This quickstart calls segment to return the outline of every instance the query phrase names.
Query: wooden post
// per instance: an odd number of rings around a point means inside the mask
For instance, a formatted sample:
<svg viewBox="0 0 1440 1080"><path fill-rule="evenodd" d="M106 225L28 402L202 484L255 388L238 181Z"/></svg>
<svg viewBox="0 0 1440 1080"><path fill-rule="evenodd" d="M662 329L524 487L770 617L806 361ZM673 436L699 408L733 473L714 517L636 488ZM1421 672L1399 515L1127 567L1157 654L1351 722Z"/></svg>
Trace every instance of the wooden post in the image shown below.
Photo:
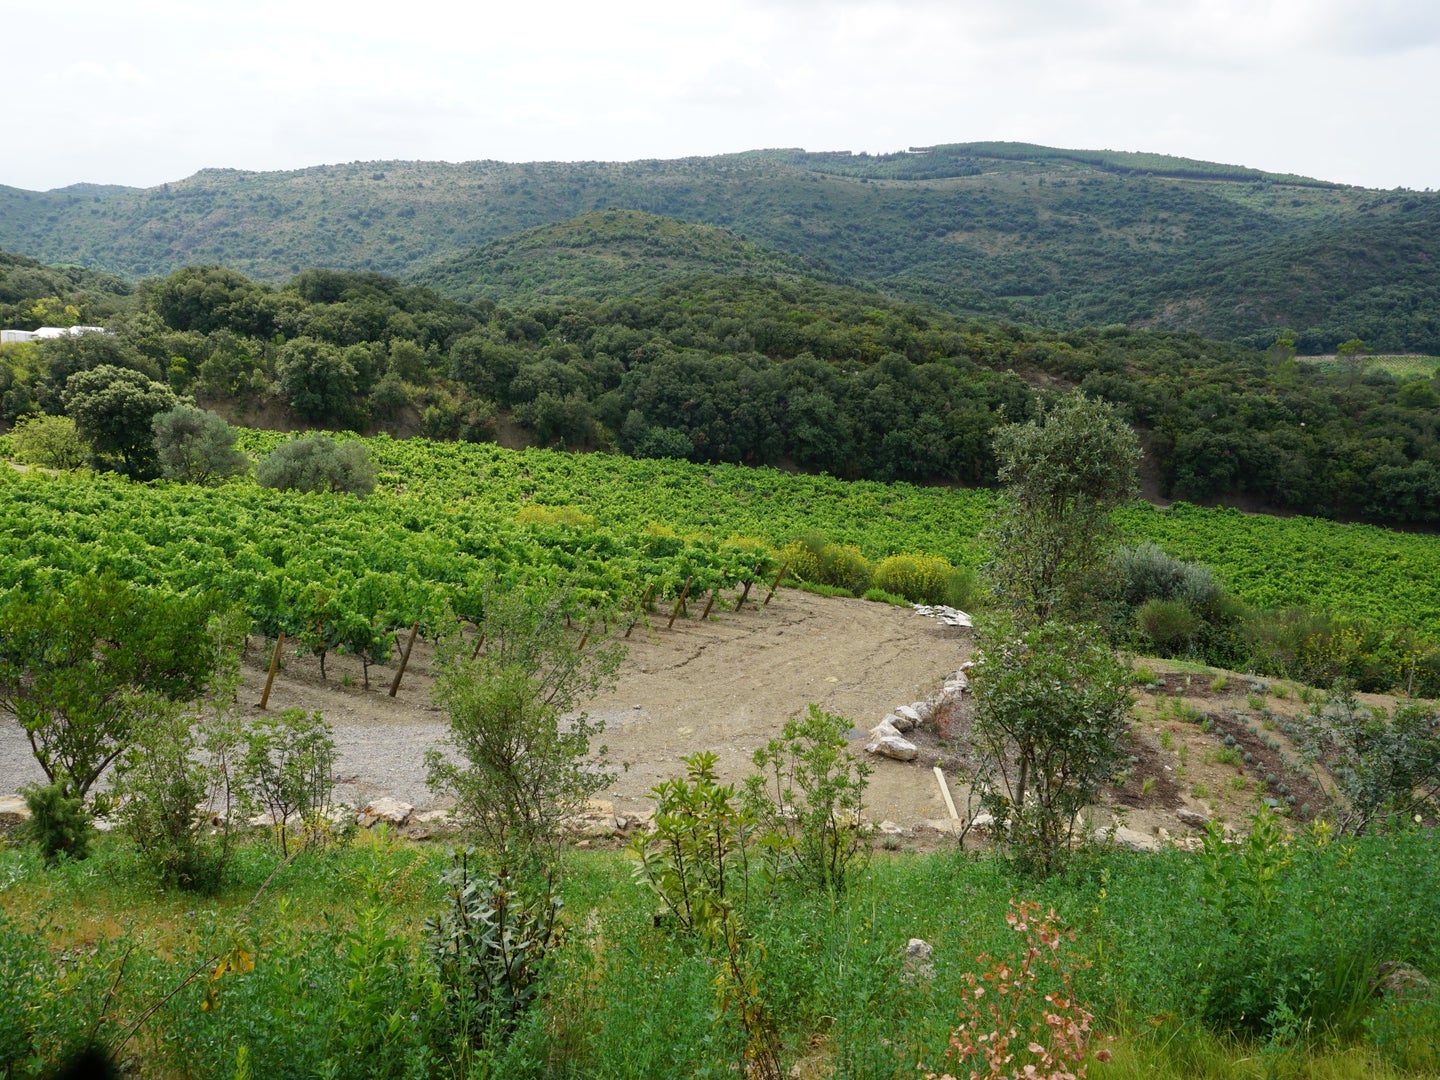
<svg viewBox="0 0 1440 1080"><path fill-rule="evenodd" d="M719 590L717 586L712 592L701 617L701 622L704 622L708 617L718 595Z"/></svg>
<svg viewBox="0 0 1440 1080"><path fill-rule="evenodd" d="M767 606L776 591L788 568L788 560L782 567L775 579L761 607Z"/></svg>
<svg viewBox="0 0 1440 1080"><path fill-rule="evenodd" d="M284 631L278 633L261 700L258 707L262 710L267 710L270 695L274 678L276 674L285 637Z"/></svg>
<svg viewBox="0 0 1440 1080"><path fill-rule="evenodd" d="M587 642L590 632L590 627L588 624L578 643L575 650L577 653L582 652Z"/></svg>
<svg viewBox="0 0 1440 1080"><path fill-rule="evenodd" d="M941 766L935 766L933 770L942 795L952 822L952 831L959 826L959 815L946 781Z"/></svg>
<svg viewBox="0 0 1440 1080"><path fill-rule="evenodd" d="M482 632L478 634L471 658L473 660L477 658L479 653L485 642L485 634Z"/></svg>
<svg viewBox="0 0 1440 1080"><path fill-rule="evenodd" d="M402 655L400 666L389 690L389 696L396 697L403 676L405 672L418 631L418 621L412 625L410 634Z"/></svg>
<svg viewBox="0 0 1440 1080"><path fill-rule="evenodd" d="M678 601L673 609L667 625L667 630L673 628L673 624L681 608L684 604L693 580L693 575L688 577Z"/></svg>

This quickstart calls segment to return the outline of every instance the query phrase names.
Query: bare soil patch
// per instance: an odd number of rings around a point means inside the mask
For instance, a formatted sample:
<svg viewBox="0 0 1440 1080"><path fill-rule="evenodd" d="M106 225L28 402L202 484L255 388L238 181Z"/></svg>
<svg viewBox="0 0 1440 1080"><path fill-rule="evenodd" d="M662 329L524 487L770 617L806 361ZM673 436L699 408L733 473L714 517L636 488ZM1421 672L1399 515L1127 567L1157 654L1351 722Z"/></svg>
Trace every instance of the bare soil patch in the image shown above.
<svg viewBox="0 0 1440 1080"><path fill-rule="evenodd" d="M896 706L926 699L971 655L971 632L946 626L902 608L857 600L827 599L789 589L778 592L769 606L719 611L703 622L694 611L667 630L665 614L635 628L617 688L587 706L591 716L605 721L604 744L619 775L605 794L621 817L644 816L655 784L684 773L683 757L703 749L717 754L721 779L738 784L753 770L752 754L813 703L852 721L853 750L872 765L865 817L919 830L903 846L932 846L948 828L948 813L932 769L942 767L962 816L968 812L969 698L931 727L908 735L921 748L918 761L904 763L875 758L862 752L865 734ZM1309 710L1301 687L1148 660L1163 685L1139 689L1129 750L1131 765L1091 818L1098 826L1117 821L1142 833L1195 834L1175 816L1184 808L1240 827L1266 797L1314 813L1325 803L1317 786L1294 765L1300 755L1281 733L1284 720ZM317 659L288 647L271 693L269 708L319 710L332 725L340 752L338 796L354 806L388 794L425 810L445 807L425 786L424 753L444 740L447 719L431 700L431 647L419 642L396 696L387 694L399 660L371 668L368 690L358 659L331 655L322 680ZM12 722L0 726L0 794L43 779L22 731ZM251 639L237 701L257 714L270 655L259 639ZM1393 706L1393 700L1366 695L1363 703ZM1282 781L1296 798L1291 805L1277 788Z"/></svg>
<svg viewBox="0 0 1440 1080"><path fill-rule="evenodd" d="M947 627L904 608L858 600L826 599L786 588L764 608L752 601L739 611L718 612L702 623L695 612L666 629L666 614L634 629L616 690L588 704L588 714L605 722L604 742L619 777L605 794L622 816L650 808L649 790L665 779L685 774L682 757L703 749L717 753L722 781L740 783L753 769L752 754L813 702L851 721L858 739L896 706L924 699L969 655L970 632ZM397 664L370 667L370 690L364 690L361 667L353 657L328 657L323 682L315 658L288 650L271 692L269 709L319 709L333 726L341 753L339 797L357 805L386 794L427 809L442 806L424 784L423 754L445 737L445 716L431 703L431 648L419 642L395 698L387 695ZM910 825L948 815L931 770L933 753L921 764L876 760L867 798L867 817ZM240 702L254 706L261 697L269 656L257 640L247 654Z"/></svg>

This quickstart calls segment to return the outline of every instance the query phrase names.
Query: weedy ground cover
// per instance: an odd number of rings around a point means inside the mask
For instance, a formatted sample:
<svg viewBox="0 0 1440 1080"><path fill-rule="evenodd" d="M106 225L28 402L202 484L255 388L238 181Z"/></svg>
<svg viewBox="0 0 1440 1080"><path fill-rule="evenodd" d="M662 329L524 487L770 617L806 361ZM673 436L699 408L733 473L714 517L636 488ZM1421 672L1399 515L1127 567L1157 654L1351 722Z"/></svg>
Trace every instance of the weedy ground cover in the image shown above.
<svg viewBox="0 0 1440 1080"><path fill-rule="evenodd" d="M1063 991L1095 1018L1087 1052L1089 1076L1292 1077L1434 1076L1440 1005L1426 990L1377 997L1378 976L1398 964L1432 980L1440 975L1440 863L1430 831L1327 842L1323 834L1285 839L1275 826L1261 826L1244 845L1214 843L1209 853L1090 853L1044 884L1018 875L999 859L948 852L922 857L875 854L841 894L781 883L746 909L753 976L779 1037L781 1063L836 1077L902 1077L946 1070L952 1030L988 1035L965 1003L969 982L1017 950L1012 901L1039 904L1067 932L1062 969L1044 975L1024 1023L1044 1022L1045 994ZM569 852L562 881L561 942L551 952L538 1002L507 1035L458 1069L450 1042L444 985L426 954L424 922L440 913L450 850L370 834L347 846L305 849L287 861L269 844L241 845L220 893L203 899L161 890L130 846L102 837L89 861L48 867L25 847L0 853L0 1075L32 1076L67 1048L93 1038L148 1076L729 1076L744 1055L745 1032L719 1012L720 954L700 936L673 933L621 852ZM934 947L927 964L906 970L905 945L918 936Z"/></svg>

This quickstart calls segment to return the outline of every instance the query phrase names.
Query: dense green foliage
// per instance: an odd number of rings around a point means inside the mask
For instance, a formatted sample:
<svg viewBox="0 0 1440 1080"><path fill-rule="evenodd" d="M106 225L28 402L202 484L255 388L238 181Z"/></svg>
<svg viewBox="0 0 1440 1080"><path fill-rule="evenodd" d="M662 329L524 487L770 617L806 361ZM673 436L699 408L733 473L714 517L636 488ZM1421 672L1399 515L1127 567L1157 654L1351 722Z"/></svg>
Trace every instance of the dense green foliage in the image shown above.
<svg viewBox="0 0 1440 1080"><path fill-rule="evenodd" d="M1139 446L1134 432L1119 418L1114 407L1076 393L1031 422L1006 424L997 431L995 443L1001 494L997 512L984 537L992 555L985 567L987 582L1014 620L1025 625L1085 616L1089 598L1096 594L1095 578L1104 574L1116 542L1112 511L1135 498Z"/></svg>
<svg viewBox="0 0 1440 1080"><path fill-rule="evenodd" d="M308 270L279 290L214 267L192 267L146 287L117 331L8 347L0 357L0 416L64 411L69 382L101 367L133 372L108 378L150 387L155 380L227 411L345 426L481 441L494 439L502 421L520 423L535 441L572 448L613 446L636 456L783 465L847 476L977 484L995 479L990 437L1000 418L1025 419L1045 396L1036 387L1076 387L1115 404L1143 436L1153 493L1194 500L1243 499L1278 509L1387 522L1432 524L1440 519L1440 451L1437 377L1421 368L1393 376L1356 358L1333 366L1296 363L1285 346L1263 353L1183 335L1108 328L1058 334L947 316L864 292L792 275L758 277L694 273L649 275L621 257L634 291L598 300L554 300L504 308L480 299L468 307L374 274ZM725 246L705 231L639 215L601 215L556 234L598 235L593 247L615 252L652 234L663 249L695 247L697 265ZM107 413L105 453L116 428L135 461L116 455L123 468L149 470L140 415L149 407L137 389ZM584 292L587 272L579 268L565 286Z"/></svg>
<svg viewBox="0 0 1440 1080"><path fill-rule="evenodd" d="M982 763L977 779L983 805L995 820L1006 845L1023 867L1048 875L1061 867L1075 841L1075 822L1082 809L1092 805L1118 768L1131 717L1131 672L1095 627L1048 621L1017 625L1004 622L984 628L973 676L976 689L971 735Z"/></svg>
<svg viewBox="0 0 1440 1080"><path fill-rule="evenodd" d="M189 702L199 697L216 670L218 655L208 644L215 599L196 589L184 596L131 583L110 574L71 573L56 576L47 590L31 595L16 589L0 595L0 712L19 722L46 777L67 796L83 798L128 745L131 726L168 702Z"/></svg>
<svg viewBox="0 0 1440 1080"><path fill-rule="evenodd" d="M449 720L448 747L426 752L427 782L436 793L455 800L457 815L511 871L548 869L563 821L581 810L587 799L613 782L601 746L591 744L604 728L578 709L587 700L613 686L625 649L618 636L606 640L602 626L588 626L583 639L576 639L567 622L578 604L558 590L505 589L494 582L483 582L474 645L452 637L444 650L433 694Z"/></svg>
<svg viewBox="0 0 1440 1080"><path fill-rule="evenodd" d="M996 507L993 493L856 482L758 469L381 438L365 441L377 470L377 491L366 499L271 492L242 482L211 490L179 485L149 487L102 475L46 476L0 470L0 584L36 594L88 569L106 569L136 581L182 590L217 590L271 636L282 629L317 653L338 649L377 663L390 654L389 628L420 622L429 634L476 615L483 580L569 582L580 590L578 616L633 600L653 586L655 597L676 597L689 577L693 595L770 579L796 550L830 552L827 565L847 579L900 553L881 578L898 588L944 586L946 600L969 604L975 595L974 572L986 558L977 536ZM1123 638L1146 600L1183 600L1206 621L1192 641L1170 643L1180 654L1325 684L1342 674L1375 691L1408 685L1425 694L1440 684L1440 550L1432 537L1302 518L1283 519L1177 504L1163 511L1137 504L1117 512L1124 542L1153 541L1164 558L1201 562L1212 571L1186 571L1176 586L1172 566L1132 567L1134 591L1119 580L1105 616ZM242 443L260 455L284 441L275 433L246 431ZM814 582L819 560L796 576Z"/></svg>
<svg viewBox="0 0 1440 1080"><path fill-rule="evenodd" d="M152 425L154 447L162 475L167 479L183 483L203 484L222 481L249 471L250 461L236 446L237 432L216 413L185 404L155 416Z"/></svg>
<svg viewBox="0 0 1440 1080"><path fill-rule="evenodd" d="M980 956L1012 956L1016 936L1004 920L1013 897L1052 907L1077 936L1062 950L1076 1001L1093 1011L1117 1061L1089 1067L1096 1080L1111 1076L1395 1078L1434 1075L1439 1016L1433 996L1374 997L1369 979L1382 963L1405 963L1434 980L1440 973L1434 926L1440 919L1440 885L1432 835L1405 833L1342 844L1297 840L1200 854L1102 855L1043 885L1013 874L998 860L955 855L873 859L839 899L793 888L751 905L755 976L779 1035L782 1067L824 1065L846 1077L899 1078L942 1067L961 996ZM459 1013L448 1003L487 977L437 951L455 935L426 935L423 923L455 909L456 878L440 881L451 853L368 838L347 849L309 850L287 868L265 845L241 846L224 893L199 908L188 895L156 895L147 867L124 844L102 839L89 863L46 868L24 848L0 852L7 901L0 932L0 1068L29 1078L94 1030L143 1076L452 1076ZM655 897L631 882L630 867L612 854L576 852L561 883L559 921L536 1004L475 1064L506 1077L729 1075L745 1038L734 1018L717 1019L714 952L654 924ZM902 978L906 942L916 936L933 945L933 977ZM527 971L506 987L488 968L496 1006L534 990ZM494 890L472 873L477 896Z"/></svg>
<svg viewBox="0 0 1440 1080"><path fill-rule="evenodd" d="M97 325L106 321L125 306L133 291L131 284L120 277L73 266L50 267L37 260L0 250L0 327L33 330L41 326Z"/></svg>
<svg viewBox="0 0 1440 1080"><path fill-rule="evenodd" d="M1399 191L1382 193L1234 166L1152 155L1054 149L1015 143L972 143L880 156L769 150L708 158L620 163L361 162L276 173L213 170L147 190L73 189L42 193L0 188L0 247L137 276L165 274L196 260L218 263L277 282L315 265L407 274L532 228L606 210L641 211L731 230L739 236L856 281L958 312L984 312L1065 326L1124 323L1194 330L1229 338L1294 329L1308 348L1323 352L1354 336L1386 349L1440 353L1430 274L1440 240L1434 194ZM562 251L579 237L536 259L502 246L490 250L494 268L456 286L469 293L484 279L513 296L554 295L543 277L572 275ZM1338 309L1319 299L1342 280L1348 300ZM582 254L593 280L604 280L603 268ZM672 249L651 250L659 266L676 256Z"/></svg>
<svg viewBox="0 0 1440 1080"><path fill-rule="evenodd" d="M264 487L287 491L351 494L364 497L374 489L375 473L363 444L355 442L339 443L327 435L310 435L291 439L277 446L259 462L256 468L256 481Z"/></svg>
<svg viewBox="0 0 1440 1080"><path fill-rule="evenodd" d="M417 280L446 296L487 299L500 303L610 299L646 291L660 284L703 273L793 279L825 277L823 267L741 239L727 229L694 224L639 211L609 210L583 214L570 220L523 231L436 263L417 275Z"/></svg>

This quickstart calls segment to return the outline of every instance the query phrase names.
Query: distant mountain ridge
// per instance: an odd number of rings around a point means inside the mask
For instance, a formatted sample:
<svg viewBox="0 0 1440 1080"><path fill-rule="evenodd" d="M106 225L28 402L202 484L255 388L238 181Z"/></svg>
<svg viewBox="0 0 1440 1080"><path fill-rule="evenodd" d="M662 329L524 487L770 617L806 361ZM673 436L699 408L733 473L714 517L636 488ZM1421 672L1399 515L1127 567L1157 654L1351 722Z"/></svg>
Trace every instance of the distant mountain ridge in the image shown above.
<svg viewBox="0 0 1440 1080"><path fill-rule="evenodd" d="M752 253L706 242L696 251L671 250L663 259L760 268L766 273L803 272L875 288L957 313L987 314L1050 327L1122 324L1189 330L1263 346L1288 326L1302 351L1323 352L1354 336L1381 350L1440 353L1440 328L1425 312L1435 308L1440 240L1440 194L1360 190L1315 179L1160 155L1048 148L1021 143L959 143L882 156L776 149L667 161L548 163L359 162L274 173L213 169L144 191L88 184L43 193L0 187L0 247L56 264L78 264L134 278L210 262L278 283L309 266L378 271L427 281L455 296L525 291L526 260L542 259L537 277L562 282L577 259L587 267L572 284L592 291L626 287L625 246L646 238L636 233L607 254L579 243L582 224L538 240L519 234L605 211L633 211L726 230ZM464 274L488 266L490 284Z"/></svg>

